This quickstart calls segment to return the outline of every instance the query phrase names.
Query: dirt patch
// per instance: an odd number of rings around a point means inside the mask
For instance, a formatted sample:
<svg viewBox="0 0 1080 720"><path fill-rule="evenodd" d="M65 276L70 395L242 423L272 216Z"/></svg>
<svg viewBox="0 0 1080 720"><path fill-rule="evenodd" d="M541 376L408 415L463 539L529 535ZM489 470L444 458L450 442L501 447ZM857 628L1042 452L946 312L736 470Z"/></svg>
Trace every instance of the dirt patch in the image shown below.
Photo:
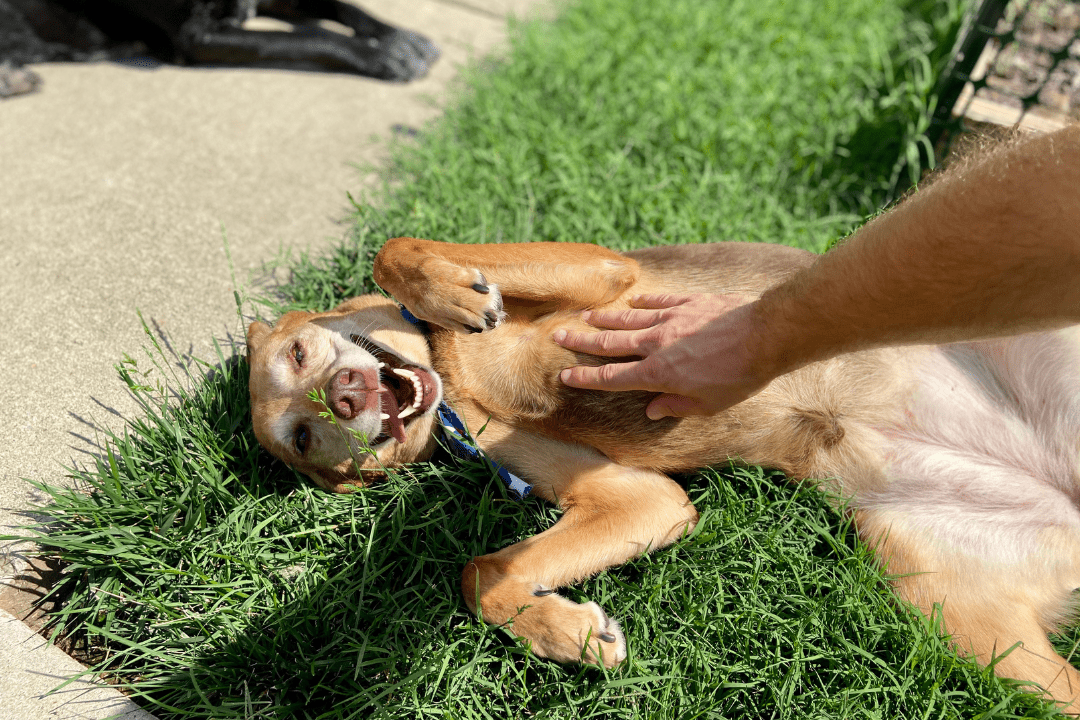
<svg viewBox="0 0 1080 720"><path fill-rule="evenodd" d="M101 661L106 657L105 649L89 645L83 633L57 633L50 620L51 615L61 609L66 599L65 595L53 591L64 569L56 558L32 557L26 559L26 567L0 586L0 608L17 618L37 633L41 635L82 664L89 666Z"/></svg>

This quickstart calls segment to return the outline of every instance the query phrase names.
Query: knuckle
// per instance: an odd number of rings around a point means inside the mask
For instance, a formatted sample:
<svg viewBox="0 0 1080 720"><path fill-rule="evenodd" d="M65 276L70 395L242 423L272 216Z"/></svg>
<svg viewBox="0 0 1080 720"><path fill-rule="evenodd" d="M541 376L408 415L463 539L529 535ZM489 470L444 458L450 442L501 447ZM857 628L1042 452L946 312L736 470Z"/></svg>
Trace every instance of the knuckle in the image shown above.
<svg viewBox="0 0 1080 720"><path fill-rule="evenodd" d="M615 368L613 364L608 364L599 367L596 374L599 380L608 381L613 379L615 375Z"/></svg>
<svg viewBox="0 0 1080 720"><path fill-rule="evenodd" d="M607 352L615 349L616 343L615 338L610 332L602 332L597 334L595 339L596 345L599 349Z"/></svg>
<svg viewBox="0 0 1080 720"><path fill-rule="evenodd" d="M591 387L597 383L604 380L602 373L596 368L592 367L580 367L576 377L576 382L583 387Z"/></svg>
<svg viewBox="0 0 1080 720"><path fill-rule="evenodd" d="M669 346L678 340L678 334L674 329L666 325L658 326L656 333L655 342L661 348Z"/></svg>
<svg viewBox="0 0 1080 720"><path fill-rule="evenodd" d="M564 339L563 344L569 348L581 351L587 351L593 348L594 344L592 338L587 334L573 331L569 331Z"/></svg>

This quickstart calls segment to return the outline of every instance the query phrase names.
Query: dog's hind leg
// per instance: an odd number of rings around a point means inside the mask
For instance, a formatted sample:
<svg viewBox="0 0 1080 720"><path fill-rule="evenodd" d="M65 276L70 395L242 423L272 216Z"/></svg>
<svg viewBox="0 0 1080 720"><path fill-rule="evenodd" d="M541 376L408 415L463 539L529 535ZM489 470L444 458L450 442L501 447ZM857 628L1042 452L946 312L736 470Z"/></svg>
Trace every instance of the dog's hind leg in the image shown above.
<svg viewBox="0 0 1080 720"><path fill-rule="evenodd" d="M1003 523L996 526L962 511L954 514L947 532L936 532L932 518L905 510L861 509L855 516L860 535L874 547L899 596L927 615L938 611L944 628L958 652L986 665L992 664L997 675L1037 684L1058 702L1068 705L1080 696L1080 674L1050 643L1046 635L1070 617L1072 609L1071 591L1080 583L1080 533L1077 528L1048 525L1038 528L1020 528ZM988 545L1006 549L1004 553L985 552Z"/></svg>
<svg viewBox="0 0 1080 720"><path fill-rule="evenodd" d="M682 488L665 474L616 465L591 449L551 440L491 422L482 435L486 452L533 482L535 494L558 504L565 513L556 525L535 536L494 553L474 558L463 571L462 588L467 605L487 622L502 626L530 644L534 653L562 662L589 662L612 667L626 658L625 638L620 627L594 602L578 604L556 594L554 590L645 553L668 545L693 528L698 515Z"/></svg>
<svg viewBox="0 0 1080 720"><path fill-rule="evenodd" d="M1080 674L1051 648L1046 635L1074 615L1073 591L1080 586L1080 483L1076 437L1080 434L1080 386L1075 369L1080 361L1080 345L1074 331L945 346L924 355L902 420L886 430L885 483L852 492L860 534L876 547L901 596L928 613L939 603L945 627L959 650L993 666L999 675L1037 683L1057 700L1068 704L1080 695Z"/></svg>

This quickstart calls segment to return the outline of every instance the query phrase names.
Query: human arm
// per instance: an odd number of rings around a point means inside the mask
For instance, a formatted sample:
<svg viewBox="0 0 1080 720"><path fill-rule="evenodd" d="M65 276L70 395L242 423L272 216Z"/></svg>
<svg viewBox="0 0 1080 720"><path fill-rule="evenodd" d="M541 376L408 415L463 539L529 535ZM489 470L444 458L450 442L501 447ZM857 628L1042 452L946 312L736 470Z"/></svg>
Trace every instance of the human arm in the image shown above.
<svg viewBox="0 0 1080 720"><path fill-rule="evenodd" d="M659 310L592 313L588 321L600 327L630 329L596 334L570 333L555 340L570 349L610 356L645 355L642 361L563 371L563 382L577 388L654 390L664 393L649 406L648 416L711 414L750 396L778 375L837 354L886 345L952 341L1013 334L1062 326L1080 321L1080 128L1076 126L1004 146L957 166L895 208L867 224L844 243L789 280L763 294L760 299L725 312L717 302L704 311L709 319L695 326L685 315L696 308L684 302ZM654 312L651 325L637 312Z"/></svg>

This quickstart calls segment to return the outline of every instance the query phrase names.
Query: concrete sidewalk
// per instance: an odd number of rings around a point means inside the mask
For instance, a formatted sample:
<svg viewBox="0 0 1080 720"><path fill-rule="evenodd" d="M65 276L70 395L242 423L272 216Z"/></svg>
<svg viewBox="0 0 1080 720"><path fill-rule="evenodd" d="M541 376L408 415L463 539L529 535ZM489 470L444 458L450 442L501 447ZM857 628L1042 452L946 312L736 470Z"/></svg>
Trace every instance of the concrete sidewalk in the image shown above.
<svg viewBox="0 0 1080 720"><path fill-rule="evenodd" d="M65 484L64 467L91 461L98 448L95 427L117 428L136 411L112 367L127 353L135 356L146 343L137 312L182 355L212 358L212 341L244 338L233 300L233 273L241 287L283 249L316 251L346 233L347 192L361 193L366 181L353 164L380 162L393 127L418 128L438 114L450 82L468 59L491 53L505 40L506 18L540 12L541 0L363 0L362 6L385 21L428 35L443 52L428 78L401 86L345 75L264 70L161 67L146 69L110 63L37 65L45 85L39 93L0 102L0 303L7 323L0 349L0 533L13 533L30 518L25 512L44 501L23 479ZM58 649L43 642L22 623L29 597L0 586L0 719L148 717L114 690L80 681L57 694L46 694L82 668ZM0 550L0 585L10 585L25 570L23 542ZM226 236L233 269L226 258Z"/></svg>

